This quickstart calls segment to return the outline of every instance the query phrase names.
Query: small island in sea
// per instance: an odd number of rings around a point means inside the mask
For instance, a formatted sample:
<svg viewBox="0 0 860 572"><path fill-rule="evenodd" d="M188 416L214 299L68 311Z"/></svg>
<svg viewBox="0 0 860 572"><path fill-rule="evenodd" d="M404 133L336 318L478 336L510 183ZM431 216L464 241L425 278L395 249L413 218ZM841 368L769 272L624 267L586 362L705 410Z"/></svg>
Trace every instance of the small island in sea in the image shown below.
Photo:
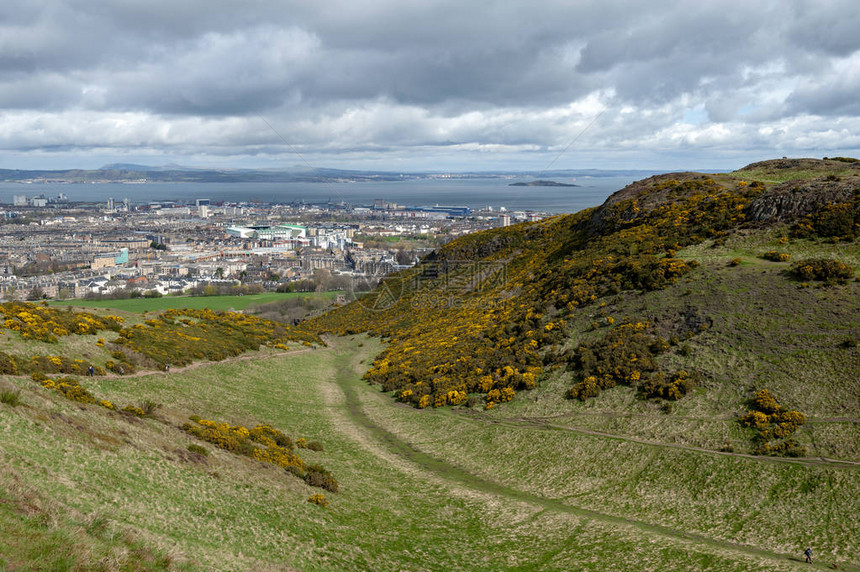
<svg viewBox="0 0 860 572"><path fill-rule="evenodd" d="M535 186L548 187L576 187L580 186L575 184L569 183L563 183L555 181L549 180L533 180L535 181L522 182L518 182L509 184L509 186L516 186L527 187Z"/></svg>

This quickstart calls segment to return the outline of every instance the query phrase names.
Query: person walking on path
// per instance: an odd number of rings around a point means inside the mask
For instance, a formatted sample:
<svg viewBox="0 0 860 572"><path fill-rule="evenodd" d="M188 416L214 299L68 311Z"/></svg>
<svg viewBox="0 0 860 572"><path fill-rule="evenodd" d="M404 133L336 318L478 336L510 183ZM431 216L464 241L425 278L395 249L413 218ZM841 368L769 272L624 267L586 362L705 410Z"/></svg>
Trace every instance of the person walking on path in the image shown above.
<svg viewBox="0 0 860 572"><path fill-rule="evenodd" d="M89 377L93 377L94 375L94 368L91 364L88 369L88 375Z"/></svg>
<svg viewBox="0 0 860 572"><path fill-rule="evenodd" d="M806 563L812 563L812 552L810 547L807 547L804 553Z"/></svg>

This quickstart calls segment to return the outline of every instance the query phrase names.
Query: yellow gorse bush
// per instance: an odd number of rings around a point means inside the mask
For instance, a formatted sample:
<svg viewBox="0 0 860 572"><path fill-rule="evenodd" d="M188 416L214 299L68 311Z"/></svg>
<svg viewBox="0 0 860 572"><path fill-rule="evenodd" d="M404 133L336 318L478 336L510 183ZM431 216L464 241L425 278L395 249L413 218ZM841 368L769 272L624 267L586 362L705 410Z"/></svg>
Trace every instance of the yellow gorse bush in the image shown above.
<svg viewBox="0 0 860 572"><path fill-rule="evenodd" d="M328 471L317 465L307 465L295 451L294 442L286 435L269 425L259 425L250 429L240 425L232 426L228 423L196 418L192 418L192 422L183 424L183 430L200 439L208 442L222 449L260 461L281 467L303 479L312 486L318 486L336 493L338 486L337 482ZM300 439L302 446L310 447L306 440ZM320 446L314 450L321 450Z"/></svg>
<svg viewBox="0 0 860 572"><path fill-rule="evenodd" d="M157 317L121 330L119 337L115 342L150 358L161 364L186 365L196 360L206 359L217 361L265 346L288 350L287 342L324 345L318 336L303 329L240 313L208 310L172 309L164 312Z"/></svg>
<svg viewBox="0 0 860 572"><path fill-rule="evenodd" d="M81 385L76 378L66 376L54 380L46 378L40 381L42 387L58 392L68 399L82 403L97 403L96 397Z"/></svg>
<svg viewBox="0 0 860 572"><path fill-rule="evenodd" d="M107 316L101 317L85 312L73 312L36 304L21 302L9 302L0 304L0 311L3 327L9 330L18 332L22 338L47 342L57 342L58 338L74 334L93 334L103 330L119 331L123 319L116 316Z"/></svg>
<svg viewBox="0 0 860 572"><path fill-rule="evenodd" d="M805 449L798 444L792 437L799 427L805 424L806 416L798 411L788 410L779 404L775 396L767 388L757 391L752 402L755 408L740 418L740 424L755 429L756 433L754 440L756 445L755 453L766 455L777 455L800 456L805 455Z"/></svg>
<svg viewBox="0 0 860 572"><path fill-rule="evenodd" d="M332 492L338 492L338 483L329 471L318 465L307 465L295 451L294 441L280 431L268 425L259 425L250 429L240 425L232 426L227 423L192 417L192 422L183 424L182 429L198 438L230 452L252 458L260 462L276 465L301 478L310 485L323 488ZM309 443L304 439L299 439L300 446L315 450L322 450L322 445L315 443Z"/></svg>
<svg viewBox="0 0 860 572"><path fill-rule="evenodd" d="M307 499L307 502L318 505L324 507L328 506L329 502L324 495L320 493L316 493Z"/></svg>

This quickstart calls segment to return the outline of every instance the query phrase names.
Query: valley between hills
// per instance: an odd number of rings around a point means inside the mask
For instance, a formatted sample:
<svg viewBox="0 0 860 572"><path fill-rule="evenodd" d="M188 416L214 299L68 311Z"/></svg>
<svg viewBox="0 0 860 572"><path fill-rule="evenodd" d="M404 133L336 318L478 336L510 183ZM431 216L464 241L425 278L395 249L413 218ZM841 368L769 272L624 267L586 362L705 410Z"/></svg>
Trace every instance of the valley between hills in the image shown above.
<svg viewBox="0 0 860 572"><path fill-rule="evenodd" d="M246 314L196 309L141 312L3 303L0 359L0 570L729 570L860 569L860 280L860 161L839 158L766 161L726 174L672 173L635 182L592 210L465 236L440 248L417 266L388 277L376 291L294 326ZM806 546L812 547L816 564L802 563Z"/></svg>

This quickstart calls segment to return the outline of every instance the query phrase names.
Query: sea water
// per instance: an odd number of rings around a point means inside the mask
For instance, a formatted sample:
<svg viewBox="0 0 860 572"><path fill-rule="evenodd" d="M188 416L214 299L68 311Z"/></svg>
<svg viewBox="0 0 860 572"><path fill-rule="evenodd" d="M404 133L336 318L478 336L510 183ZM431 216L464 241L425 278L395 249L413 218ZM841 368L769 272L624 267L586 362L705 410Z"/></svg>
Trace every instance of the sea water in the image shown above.
<svg viewBox="0 0 860 572"><path fill-rule="evenodd" d="M398 181L295 183L187 183L164 182L131 184L115 183L31 183L0 183L0 202L9 209L15 195L56 197L63 193L70 202L106 202L109 197L119 204L126 197L134 204L162 201L192 202L196 199L210 199L211 203L236 202L334 204L345 203L355 206L371 206L375 199L406 206L467 206L474 210L492 207L495 211L502 207L510 211L535 211L555 213L569 213L602 204L608 196L632 182L638 177L608 176L604 177L579 177L558 182L579 185L574 187L510 186L512 182L528 179L492 178L426 178Z"/></svg>

